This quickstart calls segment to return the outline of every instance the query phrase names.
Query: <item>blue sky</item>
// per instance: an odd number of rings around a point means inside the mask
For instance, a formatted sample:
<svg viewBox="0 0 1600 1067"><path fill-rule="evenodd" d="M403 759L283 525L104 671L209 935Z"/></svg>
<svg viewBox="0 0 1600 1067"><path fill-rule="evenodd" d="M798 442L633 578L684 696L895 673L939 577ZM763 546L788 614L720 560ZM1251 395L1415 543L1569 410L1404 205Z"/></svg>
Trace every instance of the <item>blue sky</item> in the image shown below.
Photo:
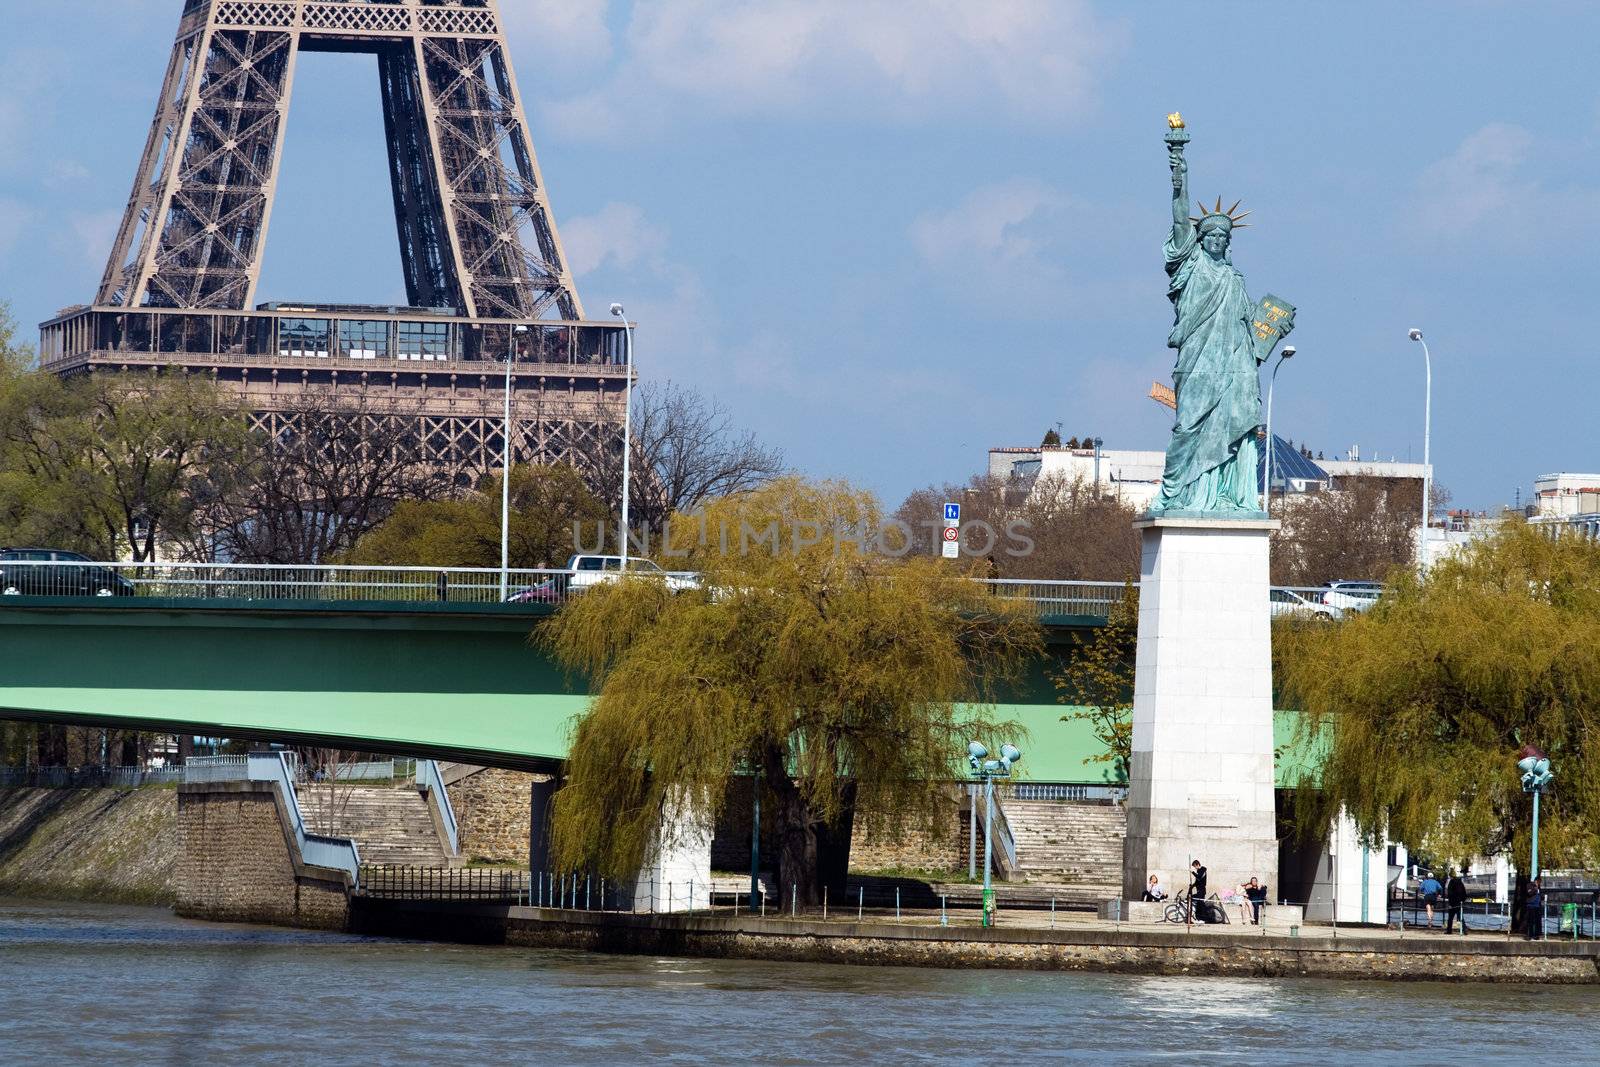
<svg viewBox="0 0 1600 1067"><path fill-rule="evenodd" d="M1459 506L1507 503L1541 471L1598 469L1594 250L1600 238L1600 88L1591 73L1600 5L1578 2L1118 3L1082 0L503 0L517 69L553 204L591 316L620 299L639 321L639 371L710 392L808 474L849 477L895 502L912 487L978 472L990 445L1035 443L1050 424L1124 448L1163 448L1170 419L1143 394L1171 369L1160 245L1169 222L1163 115L1178 107L1190 122L1193 191L1254 209L1234 248L1253 297L1271 291L1298 305L1297 359L1279 375L1274 428L1317 449L1421 458L1423 365L1406 327L1425 329L1434 355L1434 463ZM94 293L148 127L182 0L56 0L11 23L0 49L0 295L27 326ZM260 299L403 300L372 59L312 54L302 57Z"/></svg>

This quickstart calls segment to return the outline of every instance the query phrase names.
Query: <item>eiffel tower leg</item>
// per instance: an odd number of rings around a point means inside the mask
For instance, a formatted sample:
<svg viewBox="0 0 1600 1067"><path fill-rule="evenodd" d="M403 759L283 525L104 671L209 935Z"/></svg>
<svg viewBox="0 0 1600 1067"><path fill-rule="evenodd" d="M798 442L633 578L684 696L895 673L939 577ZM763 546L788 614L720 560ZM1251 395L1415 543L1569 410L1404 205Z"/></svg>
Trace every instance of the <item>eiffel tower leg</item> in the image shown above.
<svg viewBox="0 0 1600 1067"><path fill-rule="evenodd" d="M298 40L294 30L218 28L218 6L184 18L144 157L98 298L102 304L191 308L244 309L254 298L292 85Z"/></svg>

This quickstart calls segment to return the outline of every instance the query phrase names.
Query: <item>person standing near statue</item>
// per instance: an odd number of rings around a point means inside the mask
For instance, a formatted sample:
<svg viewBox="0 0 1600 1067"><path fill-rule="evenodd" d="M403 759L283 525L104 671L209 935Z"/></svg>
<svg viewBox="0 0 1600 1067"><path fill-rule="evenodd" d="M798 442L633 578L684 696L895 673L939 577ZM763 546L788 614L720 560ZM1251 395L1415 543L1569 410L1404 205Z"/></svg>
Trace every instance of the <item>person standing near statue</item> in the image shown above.
<svg viewBox="0 0 1600 1067"><path fill-rule="evenodd" d="M1260 517L1257 433L1262 421L1258 367L1293 327L1294 307L1270 295L1258 306L1249 300L1243 275L1231 262L1231 237L1249 211L1236 213L1239 201L1224 211L1220 196L1212 209L1200 204L1200 216L1190 217L1185 149L1189 136L1180 115L1168 115L1167 143L1172 182L1172 230L1164 246L1169 298L1175 307L1175 323L1167 342L1178 353L1173 375L1177 417L1167 451L1160 493L1150 507L1150 515Z"/></svg>

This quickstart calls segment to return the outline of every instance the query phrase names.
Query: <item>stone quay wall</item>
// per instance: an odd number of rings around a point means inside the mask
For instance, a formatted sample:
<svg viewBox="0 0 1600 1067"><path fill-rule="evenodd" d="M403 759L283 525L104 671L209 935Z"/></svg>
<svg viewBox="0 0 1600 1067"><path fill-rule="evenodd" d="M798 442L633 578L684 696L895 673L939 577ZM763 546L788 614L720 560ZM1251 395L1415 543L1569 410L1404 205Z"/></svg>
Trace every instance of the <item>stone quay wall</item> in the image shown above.
<svg viewBox="0 0 1600 1067"><path fill-rule="evenodd" d="M175 885L175 913L185 917L228 922L246 922L338 930L347 927L349 888L345 873L304 865L297 856L289 815L276 788L269 783L227 782L187 785L177 791L178 858Z"/></svg>
<svg viewBox="0 0 1600 1067"><path fill-rule="evenodd" d="M966 819L962 814L960 785L949 788L930 824L908 821L894 833L886 819L869 810L858 811L852 827L849 869L855 871L905 870L943 872L966 867ZM712 838L712 870L745 872L749 870L753 800L751 782L747 776L730 780ZM763 868L769 868L778 851L770 799L762 807L761 855Z"/></svg>
<svg viewBox="0 0 1600 1067"><path fill-rule="evenodd" d="M460 779L447 787L457 820L461 853L464 858L495 863L526 865L528 861L530 834L530 785L537 780L548 780L549 776L494 768L485 768Z"/></svg>
<svg viewBox="0 0 1600 1067"><path fill-rule="evenodd" d="M1525 943L1481 940L1290 937L1127 931L911 927L881 923L849 923L621 914L423 902L359 901L351 921L363 933L626 954L856 964L1241 977L1600 984L1600 945L1564 942Z"/></svg>
<svg viewBox="0 0 1600 1067"><path fill-rule="evenodd" d="M172 904L178 844L176 789L152 786L138 789L0 789L0 894L55 900L81 900L122 904Z"/></svg>

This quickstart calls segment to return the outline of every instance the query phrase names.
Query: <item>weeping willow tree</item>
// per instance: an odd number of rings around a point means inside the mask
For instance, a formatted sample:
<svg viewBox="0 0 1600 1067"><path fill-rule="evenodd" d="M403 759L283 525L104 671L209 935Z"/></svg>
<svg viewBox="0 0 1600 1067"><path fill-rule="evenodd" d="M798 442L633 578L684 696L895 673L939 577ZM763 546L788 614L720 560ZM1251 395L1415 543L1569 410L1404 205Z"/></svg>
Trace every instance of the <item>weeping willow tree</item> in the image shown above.
<svg viewBox="0 0 1600 1067"><path fill-rule="evenodd" d="M627 879L647 861L659 833L688 811L701 820L715 818L732 776L758 773L774 806L780 883L795 883L803 902L816 903L827 885L842 893L854 811L871 810L891 831L933 818L943 784L958 775L968 740L1015 736L1016 723L993 721L995 687L1015 676L1042 645L1033 614L991 596L956 564L922 558L900 561L881 551L879 506L871 495L838 483L785 478L753 492L715 501L695 517L679 517L670 530L664 564L703 575L700 589L675 593L644 576L595 587L555 616L539 634L559 663L590 678L595 698L573 730L565 787L555 797L550 841L558 863Z"/></svg>
<svg viewBox="0 0 1600 1067"><path fill-rule="evenodd" d="M1548 752L1558 777L1542 802L1540 833L1541 867L1593 866L1600 850L1600 546L1574 538L1552 540L1524 524L1509 522L1502 532L1433 567L1425 581L1399 571L1377 606L1338 625L1292 625L1274 633L1275 668L1286 706L1303 709L1299 745L1316 755L1315 779L1304 782L1295 803L1303 831L1321 829L1342 805L1371 842L1387 836L1445 860L1510 851L1520 860L1528 856L1532 797L1522 792L1515 762L1525 744Z"/></svg>

